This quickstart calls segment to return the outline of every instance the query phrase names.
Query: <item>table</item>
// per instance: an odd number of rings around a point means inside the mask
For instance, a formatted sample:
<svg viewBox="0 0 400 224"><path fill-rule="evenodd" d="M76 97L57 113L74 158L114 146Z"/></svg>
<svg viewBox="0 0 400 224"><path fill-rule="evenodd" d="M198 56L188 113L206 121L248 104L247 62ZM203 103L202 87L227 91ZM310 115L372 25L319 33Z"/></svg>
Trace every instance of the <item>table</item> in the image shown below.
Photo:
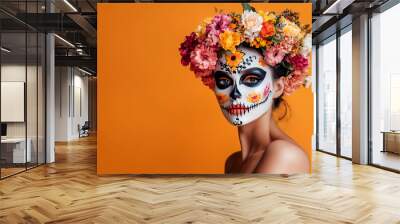
<svg viewBox="0 0 400 224"><path fill-rule="evenodd" d="M32 143L30 138L24 139L26 138L7 138L5 139L1 139L1 147L2 152L1 153L2 159L6 159L6 163L22 163L31 162L31 145ZM26 153L25 150L25 146L26 142L28 143L26 149Z"/></svg>
<svg viewBox="0 0 400 224"><path fill-rule="evenodd" d="M380 133L383 133L383 148L382 152L390 152L400 154L400 131L384 131Z"/></svg>

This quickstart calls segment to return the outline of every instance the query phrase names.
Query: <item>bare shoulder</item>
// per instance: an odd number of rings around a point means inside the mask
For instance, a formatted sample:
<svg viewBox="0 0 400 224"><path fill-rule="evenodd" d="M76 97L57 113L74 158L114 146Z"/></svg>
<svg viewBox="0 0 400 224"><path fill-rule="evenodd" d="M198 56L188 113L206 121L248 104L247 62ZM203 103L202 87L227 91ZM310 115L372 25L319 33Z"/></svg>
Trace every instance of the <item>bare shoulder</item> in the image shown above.
<svg viewBox="0 0 400 224"><path fill-rule="evenodd" d="M233 153L226 159L225 166L225 172L226 174L231 173L237 173L240 168L241 160L241 153L242 152L238 151Z"/></svg>
<svg viewBox="0 0 400 224"><path fill-rule="evenodd" d="M308 157L304 150L298 146L288 141L282 140L276 140L271 142L259 163L256 169L256 173L268 173L285 174L304 173L308 173L310 164Z"/></svg>

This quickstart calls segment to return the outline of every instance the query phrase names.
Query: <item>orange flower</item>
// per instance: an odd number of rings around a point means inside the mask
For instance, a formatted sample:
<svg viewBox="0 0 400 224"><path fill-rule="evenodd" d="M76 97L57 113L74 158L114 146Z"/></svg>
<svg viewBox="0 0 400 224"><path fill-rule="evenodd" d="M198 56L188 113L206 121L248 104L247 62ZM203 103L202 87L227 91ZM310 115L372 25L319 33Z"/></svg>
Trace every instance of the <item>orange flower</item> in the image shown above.
<svg viewBox="0 0 400 224"><path fill-rule="evenodd" d="M247 101L251 103L258 103L261 99L261 94L253 92L251 93L249 93L247 97Z"/></svg>
<svg viewBox="0 0 400 224"><path fill-rule="evenodd" d="M226 63L232 70L236 70L236 67L239 65L243 58L244 54L244 53L240 51L236 51L236 52L228 54L229 53L225 54Z"/></svg>
<svg viewBox="0 0 400 224"><path fill-rule="evenodd" d="M271 22L264 22L262 28L260 32L260 36L264 37L265 38L269 37L275 34L275 27L273 23Z"/></svg>

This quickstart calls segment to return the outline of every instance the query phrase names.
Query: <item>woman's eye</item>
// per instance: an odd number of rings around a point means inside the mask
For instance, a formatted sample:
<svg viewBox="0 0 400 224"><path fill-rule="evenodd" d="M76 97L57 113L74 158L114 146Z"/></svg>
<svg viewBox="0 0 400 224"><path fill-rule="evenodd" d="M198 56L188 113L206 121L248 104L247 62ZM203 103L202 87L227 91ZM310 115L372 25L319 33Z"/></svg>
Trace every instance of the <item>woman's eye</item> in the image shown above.
<svg viewBox="0 0 400 224"><path fill-rule="evenodd" d="M216 85L219 87L217 88L224 89L231 85L231 80L227 78L219 78L221 79L217 79Z"/></svg>
<svg viewBox="0 0 400 224"><path fill-rule="evenodd" d="M231 85L233 85L233 81L229 76L227 73L220 71L216 71L214 74L214 78L216 86L220 89L225 89L229 87Z"/></svg>
<svg viewBox="0 0 400 224"><path fill-rule="evenodd" d="M248 75L250 76L246 76L243 80L242 82L246 85L251 85L251 86L255 85L259 83L260 79L258 76L252 75Z"/></svg>

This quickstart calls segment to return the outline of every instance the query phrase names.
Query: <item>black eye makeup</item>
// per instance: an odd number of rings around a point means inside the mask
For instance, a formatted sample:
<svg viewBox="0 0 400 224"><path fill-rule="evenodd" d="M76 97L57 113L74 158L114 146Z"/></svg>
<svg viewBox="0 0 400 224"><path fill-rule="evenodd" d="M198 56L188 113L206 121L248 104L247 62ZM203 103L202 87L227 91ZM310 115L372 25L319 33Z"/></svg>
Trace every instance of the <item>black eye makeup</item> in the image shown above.
<svg viewBox="0 0 400 224"><path fill-rule="evenodd" d="M251 68L244 71L243 74L240 79L240 83L245 85L249 87L254 87L258 85L264 80L266 73L266 71L260 68Z"/></svg>
<svg viewBox="0 0 400 224"><path fill-rule="evenodd" d="M221 89L225 89L232 85L233 85L233 81L229 76L229 75L222 71L216 71L214 74L215 83L218 88Z"/></svg>

